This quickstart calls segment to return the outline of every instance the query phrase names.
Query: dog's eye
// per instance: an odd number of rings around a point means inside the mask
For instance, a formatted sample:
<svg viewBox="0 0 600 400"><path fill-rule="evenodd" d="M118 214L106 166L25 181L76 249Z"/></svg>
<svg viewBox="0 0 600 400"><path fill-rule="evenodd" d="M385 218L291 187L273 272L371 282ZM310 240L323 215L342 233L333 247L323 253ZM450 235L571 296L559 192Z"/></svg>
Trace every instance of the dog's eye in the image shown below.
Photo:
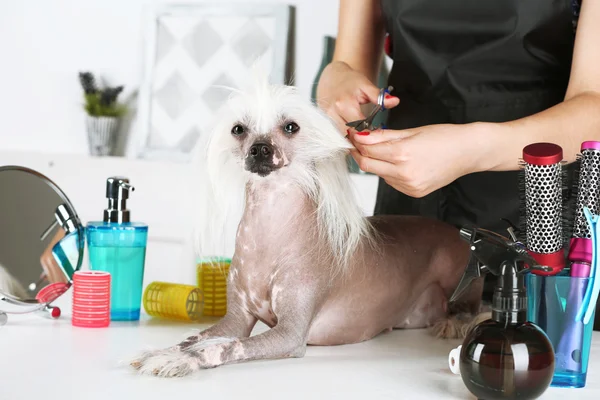
<svg viewBox="0 0 600 400"><path fill-rule="evenodd" d="M284 129L286 133L291 134L296 132L299 130L299 126L294 122L289 122L291 123L287 123L284 127Z"/></svg>
<svg viewBox="0 0 600 400"><path fill-rule="evenodd" d="M245 130L243 126L238 124L233 127L231 131L232 134L237 136L242 135L245 131Z"/></svg>

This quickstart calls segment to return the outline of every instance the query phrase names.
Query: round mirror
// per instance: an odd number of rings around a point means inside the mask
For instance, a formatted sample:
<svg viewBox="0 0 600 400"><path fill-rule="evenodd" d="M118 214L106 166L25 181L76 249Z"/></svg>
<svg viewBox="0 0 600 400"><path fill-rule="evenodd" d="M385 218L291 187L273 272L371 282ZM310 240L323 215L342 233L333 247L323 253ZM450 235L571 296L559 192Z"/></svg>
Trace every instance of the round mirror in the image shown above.
<svg viewBox="0 0 600 400"><path fill-rule="evenodd" d="M0 244L0 323L6 322L6 313L25 313L43 310L55 318L60 315L60 311L50 304L68 290L71 285L74 272L80 269L83 261L85 239L84 230L71 203L59 187L47 177L31 169L17 166L0 166L0 218L2 229Z"/></svg>

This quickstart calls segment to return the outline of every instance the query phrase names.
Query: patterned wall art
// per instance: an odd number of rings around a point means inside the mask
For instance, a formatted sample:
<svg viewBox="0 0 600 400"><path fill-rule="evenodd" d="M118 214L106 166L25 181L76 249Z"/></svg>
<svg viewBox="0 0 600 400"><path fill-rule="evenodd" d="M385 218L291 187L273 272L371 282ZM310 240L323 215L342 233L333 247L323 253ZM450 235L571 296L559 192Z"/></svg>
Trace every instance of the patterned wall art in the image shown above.
<svg viewBox="0 0 600 400"><path fill-rule="evenodd" d="M159 6L146 14L144 65L144 79L140 88L137 130L129 154L137 158L187 162L190 158L194 146L210 126L215 114L231 92L223 87L240 88L249 76L252 67L258 58L269 74L273 83L287 83L292 57L291 36L292 32L293 6L255 3L251 4L206 4Z"/></svg>

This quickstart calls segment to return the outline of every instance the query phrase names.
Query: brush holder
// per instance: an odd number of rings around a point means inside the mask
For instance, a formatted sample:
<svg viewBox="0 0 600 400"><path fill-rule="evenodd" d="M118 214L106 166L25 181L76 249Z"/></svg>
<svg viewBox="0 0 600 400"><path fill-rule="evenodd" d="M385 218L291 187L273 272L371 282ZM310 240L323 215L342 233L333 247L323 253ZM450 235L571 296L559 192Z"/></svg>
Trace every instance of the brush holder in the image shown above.
<svg viewBox="0 0 600 400"><path fill-rule="evenodd" d="M204 300L202 291L198 288L194 286L161 282L153 282L147 286L143 296L143 303L146 313L151 316L169 319L187 321L198 321L201 317L203 312Z"/></svg>
<svg viewBox="0 0 600 400"><path fill-rule="evenodd" d="M202 291L204 295L204 316L210 316L221 317L225 315L227 311L227 281L231 260L228 258L214 258L199 261L197 267L197 285Z"/></svg>
<svg viewBox="0 0 600 400"><path fill-rule="evenodd" d="M555 351L555 370L551 386L556 387L578 388L585 387L590 353L594 315L588 324L575 320L582 303L586 288L593 283L593 278L579 278L567 276L543 276L528 274L526 282L528 299L528 320L538 325L547 335Z"/></svg>

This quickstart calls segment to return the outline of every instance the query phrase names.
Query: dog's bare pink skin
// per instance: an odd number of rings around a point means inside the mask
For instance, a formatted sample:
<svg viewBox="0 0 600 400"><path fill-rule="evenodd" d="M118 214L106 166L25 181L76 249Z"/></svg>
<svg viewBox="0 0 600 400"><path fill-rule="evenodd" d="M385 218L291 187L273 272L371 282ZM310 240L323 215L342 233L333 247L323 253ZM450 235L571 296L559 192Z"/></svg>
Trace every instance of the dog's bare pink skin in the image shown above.
<svg viewBox="0 0 600 400"><path fill-rule="evenodd" d="M338 260L319 226L318 204L298 182L297 175L311 166L309 156L317 147L295 135L296 128L285 133L291 117L272 112L272 117L237 116L239 122L233 122L235 138L231 148L247 171L253 171L246 183L246 204L237 232L235 253L230 267L227 298L229 311L220 322L173 347L143 354L131 364L141 372L165 376L182 376L197 370L250 360L302 357L308 345L337 345L361 342L395 328L425 328L450 318L448 301L466 268L469 255L469 245L461 240L457 229L439 221L420 217L380 216L368 218L376 239L364 237L355 250L341 276L331 274ZM482 286L479 281L461 300L467 314L478 313ZM258 320L271 328L262 334L250 336ZM281 101L263 103L256 113L277 108ZM256 151L256 144L271 147ZM252 109L251 103L240 109ZM307 109L300 116L312 112Z"/></svg>
<svg viewBox="0 0 600 400"><path fill-rule="evenodd" d="M417 217L384 216L371 218L373 225L384 237L377 250L362 245L351 263L348 276L343 279L331 281L327 249L319 246L314 207L303 193L291 184L266 180L248 187L247 207L239 227L235 253L230 267L227 315L217 324L171 349L174 364L183 363L186 367L169 370L174 375L243 361L303 356L307 345L335 345L361 342L393 328L426 328L448 316L447 300L457 285L468 259L468 245L460 240L456 229L438 221ZM160 359L165 357L164 351L144 355L133 364L140 369L154 356ZM253 337L248 337L259 319L272 329ZM469 303L473 313L478 310L480 292L475 289ZM214 338L232 338L206 348L202 342ZM151 372L161 374L161 369L153 368Z"/></svg>

